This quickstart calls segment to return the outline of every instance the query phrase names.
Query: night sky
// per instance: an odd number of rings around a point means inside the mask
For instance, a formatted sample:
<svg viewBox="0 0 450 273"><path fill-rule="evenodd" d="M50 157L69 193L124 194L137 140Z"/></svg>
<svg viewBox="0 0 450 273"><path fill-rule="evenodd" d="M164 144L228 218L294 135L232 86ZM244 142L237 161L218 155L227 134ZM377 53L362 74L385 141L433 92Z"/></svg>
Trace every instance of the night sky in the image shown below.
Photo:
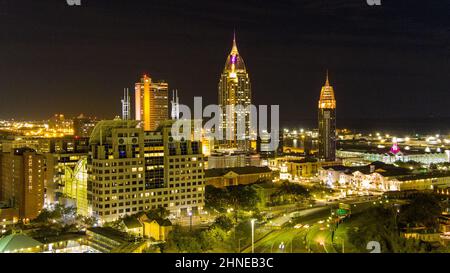
<svg viewBox="0 0 450 273"><path fill-rule="evenodd" d="M112 118L120 113L120 100L124 86L134 90L134 84L144 72L153 78L167 80L170 89L178 89L181 103L192 105L193 96L203 96L204 103L217 103L217 84L232 43L233 30L236 30L238 48L245 61L252 83L253 100L255 104L280 104L282 123L293 124L302 119L314 119L317 115L317 102L327 67L336 93L338 119L359 118L450 117L450 39L450 1L382 0L382 6L374 7L366 5L366 0L308 0L304 1L220 0L163 0L159 1L107 0L82 0L81 7L69 7L64 0L0 0L0 118L44 119L61 112L70 117L82 113L103 118Z"/></svg>

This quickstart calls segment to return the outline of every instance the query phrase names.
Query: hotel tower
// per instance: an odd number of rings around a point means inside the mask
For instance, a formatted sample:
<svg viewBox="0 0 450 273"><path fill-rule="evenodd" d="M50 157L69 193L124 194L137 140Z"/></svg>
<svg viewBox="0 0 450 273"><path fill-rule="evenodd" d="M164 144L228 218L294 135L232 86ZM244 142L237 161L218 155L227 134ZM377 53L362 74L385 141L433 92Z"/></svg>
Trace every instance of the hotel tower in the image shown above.
<svg viewBox="0 0 450 273"><path fill-rule="evenodd" d="M325 161L334 161L336 152L336 102L333 87L329 83L328 72L327 72L325 85L322 87L318 104L318 121L319 139L318 143L319 147L319 159Z"/></svg>
<svg viewBox="0 0 450 273"><path fill-rule="evenodd" d="M235 35L234 37L231 51L228 56L218 85L218 103L222 110L221 123L221 129L223 133L223 140L219 142L220 148L224 148L235 149L247 152L250 148L250 118L249 106L251 105L251 86L249 77L243 60L237 49ZM237 130L240 125L243 130Z"/></svg>

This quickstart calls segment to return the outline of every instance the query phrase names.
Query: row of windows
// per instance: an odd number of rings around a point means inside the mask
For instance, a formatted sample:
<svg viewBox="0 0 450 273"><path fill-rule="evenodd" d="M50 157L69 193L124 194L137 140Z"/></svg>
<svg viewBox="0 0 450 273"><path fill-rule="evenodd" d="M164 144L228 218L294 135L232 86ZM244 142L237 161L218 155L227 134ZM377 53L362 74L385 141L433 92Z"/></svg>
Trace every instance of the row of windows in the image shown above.
<svg viewBox="0 0 450 273"><path fill-rule="evenodd" d="M105 194L106 195L120 193L126 193L131 192L144 191L143 190L142 186L138 188L132 188L107 190L103 191L99 190L93 190L93 193L96 194L101 195ZM110 197L113 199L117 199L117 198L121 199L126 198L124 199L134 198L138 198L137 194L132 194L134 195L124 195L114 196ZM186 189L182 189L174 191L176 192L171 192L172 194L175 193L182 192L180 193L189 192L193 192L197 191L197 188L188 188ZM150 196L159 195L161 195L161 192L158 192L158 194L156 194L153 192L150 193L146 192L145 194L143 193L140 194L140 197L146 196L146 197ZM109 201L108 200L109 197L105 197L105 201ZM167 191L164 191L164 195L167 195ZM98 200L102 201L101 197L100 196Z"/></svg>
<svg viewBox="0 0 450 273"><path fill-rule="evenodd" d="M172 159L174 158L169 159L170 164L171 163L176 162L185 162L194 161L201 160L201 157L197 158L198 157L190 157L186 158L178 158Z"/></svg>
<svg viewBox="0 0 450 273"><path fill-rule="evenodd" d="M202 163L194 163L190 164L170 164L169 167L172 168L192 168L201 167L202 165Z"/></svg>
<svg viewBox="0 0 450 273"><path fill-rule="evenodd" d="M104 181L115 180L120 179L118 180L127 179L133 179L142 178L143 176L143 174L139 174L141 173L137 174L121 176L106 176L102 177L102 176L95 178L97 177L93 176L93 179L96 179L98 181Z"/></svg>
<svg viewBox="0 0 450 273"><path fill-rule="evenodd" d="M116 200L98 200L98 202L102 202L102 204L96 203L93 204L95 208L101 208L99 209L106 208L115 207L119 206L120 207L133 205L142 204L146 203L146 204L150 203L161 202L171 200L169 201L177 200L181 200L195 198L200 198L204 195L201 193L197 193L199 194L194 194L180 195L161 198L154 199L150 199L142 200L137 201L137 200L132 201L120 202L118 203L114 201ZM122 198L118 200L133 200L130 198Z"/></svg>
<svg viewBox="0 0 450 273"><path fill-rule="evenodd" d="M120 214L124 213L137 212L146 210L150 210L150 206L142 206L140 207L134 207L130 208L109 210L103 211L99 211L98 214L100 216L114 215L118 213ZM170 204L171 205L179 206L180 205L187 205L201 203L201 200L193 200L191 201L181 202L177 202L174 204ZM165 204L161 206L165 208L169 207L169 204ZM156 205L152 205L151 208L153 209L159 207Z"/></svg>
<svg viewBox="0 0 450 273"><path fill-rule="evenodd" d="M121 183L113 182L115 183L98 183L94 182L92 183L93 187L103 188L104 186L105 188L112 187L119 187L133 185L143 185L144 183L142 180L140 181L129 181Z"/></svg>
<svg viewBox="0 0 450 273"><path fill-rule="evenodd" d="M201 175L197 176L185 176L172 178L172 177L168 180L172 182L175 181L182 181L198 179L203 179L203 176Z"/></svg>
<svg viewBox="0 0 450 273"><path fill-rule="evenodd" d="M109 167L122 166L137 165L141 165L142 163L142 161L138 160L140 161L128 161L110 162L93 162L93 166L98 167Z"/></svg>

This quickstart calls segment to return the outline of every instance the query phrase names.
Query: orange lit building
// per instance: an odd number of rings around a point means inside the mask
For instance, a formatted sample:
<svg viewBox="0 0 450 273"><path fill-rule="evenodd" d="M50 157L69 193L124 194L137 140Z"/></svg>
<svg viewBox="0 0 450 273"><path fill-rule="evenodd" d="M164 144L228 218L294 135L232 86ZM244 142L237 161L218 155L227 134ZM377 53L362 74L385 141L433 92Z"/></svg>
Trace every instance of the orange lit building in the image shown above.
<svg viewBox="0 0 450 273"><path fill-rule="evenodd" d="M319 148L319 159L325 161L335 161L336 155L336 102L333 87L329 84L328 73L327 71L326 81L325 85L322 87L318 104L318 119L319 141L318 140Z"/></svg>
<svg viewBox="0 0 450 273"><path fill-rule="evenodd" d="M136 85L135 83L135 119L143 122L144 131L149 131L156 130L159 124L163 121L169 119L168 106L168 83L161 81L152 81L152 79L145 74Z"/></svg>
<svg viewBox="0 0 450 273"><path fill-rule="evenodd" d="M10 207L19 209L19 218L27 221L36 217L42 209L44 204L44 172L45 160L44 156L36 153L33 149L27 148L17 148L8 153L1 153L1 200L9 204Z"/></svg>

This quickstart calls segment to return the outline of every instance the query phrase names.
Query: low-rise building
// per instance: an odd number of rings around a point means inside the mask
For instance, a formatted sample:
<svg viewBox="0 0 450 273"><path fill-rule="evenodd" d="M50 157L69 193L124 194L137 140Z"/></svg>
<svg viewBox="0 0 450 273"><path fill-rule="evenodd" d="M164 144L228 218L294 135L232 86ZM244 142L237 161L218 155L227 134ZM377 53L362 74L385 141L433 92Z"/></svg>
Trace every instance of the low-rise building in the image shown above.
<svg viewBox="0 0 450 273"><path fill-rule="evenodd" d="M341 165L337 166L323 167L319 170L319 177L323 183L331 187L335 187L362 190L389 191L432 190L450 188L450 172L439 172L415 173L409 169L403 168L377 161L365 166L345 166Z"/></svg>
<svg viewBox="0 0 450 273"><path fill-rule="evenodd" d="M208 156L207 169L226 168L242 167L249 166L261 166L261 160L259 154L255 154L240 152L215 152Z"/></svg>
<svg viewBox="0 0 450 273"><path fill-rule="evenodd" d="M249 166L245 167L225 168L221 168L211 169L205 170L206 185L211 185L220 188L230 186L251 184L263 181L271 181L273 177L272 170L268 167L262 167Z"/></svg>

